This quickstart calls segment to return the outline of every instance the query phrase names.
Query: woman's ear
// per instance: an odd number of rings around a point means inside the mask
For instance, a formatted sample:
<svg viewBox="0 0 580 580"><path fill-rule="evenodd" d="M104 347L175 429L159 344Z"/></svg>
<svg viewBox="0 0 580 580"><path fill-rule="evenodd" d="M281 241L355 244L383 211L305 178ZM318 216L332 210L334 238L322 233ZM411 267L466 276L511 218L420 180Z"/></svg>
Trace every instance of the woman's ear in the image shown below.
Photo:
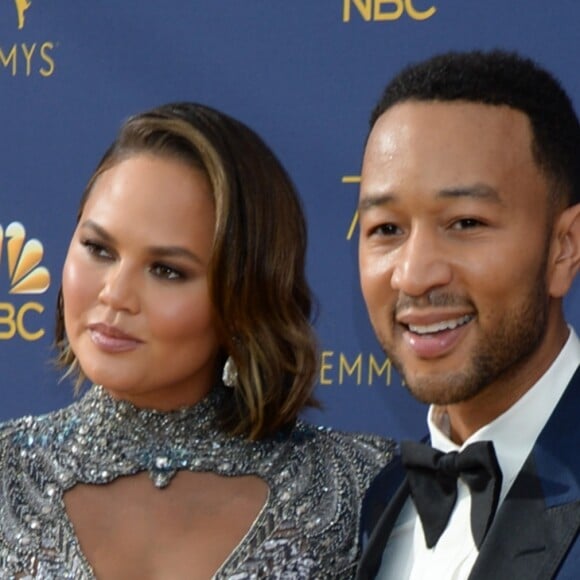
<svg viewBox="0 0 580 580"><path fill-rule="evenodd" d="M556 219L554 224L550 252L550 258L548 268L548 288L550 296L557 298L562 298L570 288L580 266L580 204L576 204L565 209Z"/></svg>

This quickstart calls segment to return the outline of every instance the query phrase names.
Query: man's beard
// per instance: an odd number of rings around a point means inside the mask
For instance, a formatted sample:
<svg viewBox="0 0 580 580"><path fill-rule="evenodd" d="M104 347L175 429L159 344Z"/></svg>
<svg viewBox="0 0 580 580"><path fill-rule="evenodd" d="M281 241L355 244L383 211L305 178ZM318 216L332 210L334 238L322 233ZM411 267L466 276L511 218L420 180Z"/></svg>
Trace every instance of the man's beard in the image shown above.
<svg viewBox="0 0 580 580"><path fill-rule="evenodd" d="M549 300L546 288L546 255L537 277L524 301L516 311L509 311L496 321L497 327L480 336L469 361L462 370L450 371L443 375L413 377L411 373L405 371L405 367L395 354L385 349L393 365L401 375L407 388L415 398L424 403L440 405L454 404L470 400L492 383L516 373L536 351L546 332ZM447 295L430 300L431 305L465 304L466 300ZM467 324L477 324L477 318Z"/></svg>

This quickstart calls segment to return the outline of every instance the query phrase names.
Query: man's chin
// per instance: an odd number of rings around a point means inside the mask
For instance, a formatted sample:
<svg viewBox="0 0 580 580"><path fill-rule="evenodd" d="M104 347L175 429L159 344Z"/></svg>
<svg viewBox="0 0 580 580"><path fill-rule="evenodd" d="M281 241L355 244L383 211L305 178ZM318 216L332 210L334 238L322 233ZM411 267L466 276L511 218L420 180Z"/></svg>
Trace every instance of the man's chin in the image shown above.
<svg viewBox="0 0 580 580"><path fill-rule="evenodd" d="M441 406L461 403L469 400L479 393L483 387L477 384L463 373L451 373L448 375L437 377L432 376L426 377L414 377L408 378L403 374L405 386L414 398L423 403Z"/></svg>

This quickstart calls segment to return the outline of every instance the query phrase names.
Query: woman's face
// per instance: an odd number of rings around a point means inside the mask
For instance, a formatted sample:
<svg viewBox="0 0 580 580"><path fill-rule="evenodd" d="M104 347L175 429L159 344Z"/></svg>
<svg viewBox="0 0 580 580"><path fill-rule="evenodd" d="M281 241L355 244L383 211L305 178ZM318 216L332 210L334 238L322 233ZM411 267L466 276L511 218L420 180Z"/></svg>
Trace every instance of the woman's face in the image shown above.
<svg viewBox="0 0 580 580"><path fill-rule="evenodd" d="M116 398L129 400L138 406L166 410L195 403L211 389L219 344L213 320L207 278L215 224L215 210L209 183L204 173L179 160L148 154L139 154L122 161L98 177L89 196L70 244L63 273L64 320L68 339L84 373L94 383L100 384Z"/></svg>

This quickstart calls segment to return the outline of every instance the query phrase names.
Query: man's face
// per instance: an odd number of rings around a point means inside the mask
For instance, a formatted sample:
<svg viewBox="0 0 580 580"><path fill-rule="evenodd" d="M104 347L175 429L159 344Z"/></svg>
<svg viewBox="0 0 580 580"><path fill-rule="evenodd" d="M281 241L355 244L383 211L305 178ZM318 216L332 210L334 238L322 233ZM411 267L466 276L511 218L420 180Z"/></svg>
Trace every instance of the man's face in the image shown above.
<svg viewBox="0 0 580 580"><path fill-rule="evenodd" d="M486 387L519 370L543 364L541 350L550 314L547 269L551 223L547 182L533 159L531 129L526 115L510 108L471 103L403 102L386 111L375 124L368 141L363 162L360 201L360 239L359 252L361 283L371 322L382 345L401 374L411 392L421 401L438 404L453 404L470 399Z"/></svg>

